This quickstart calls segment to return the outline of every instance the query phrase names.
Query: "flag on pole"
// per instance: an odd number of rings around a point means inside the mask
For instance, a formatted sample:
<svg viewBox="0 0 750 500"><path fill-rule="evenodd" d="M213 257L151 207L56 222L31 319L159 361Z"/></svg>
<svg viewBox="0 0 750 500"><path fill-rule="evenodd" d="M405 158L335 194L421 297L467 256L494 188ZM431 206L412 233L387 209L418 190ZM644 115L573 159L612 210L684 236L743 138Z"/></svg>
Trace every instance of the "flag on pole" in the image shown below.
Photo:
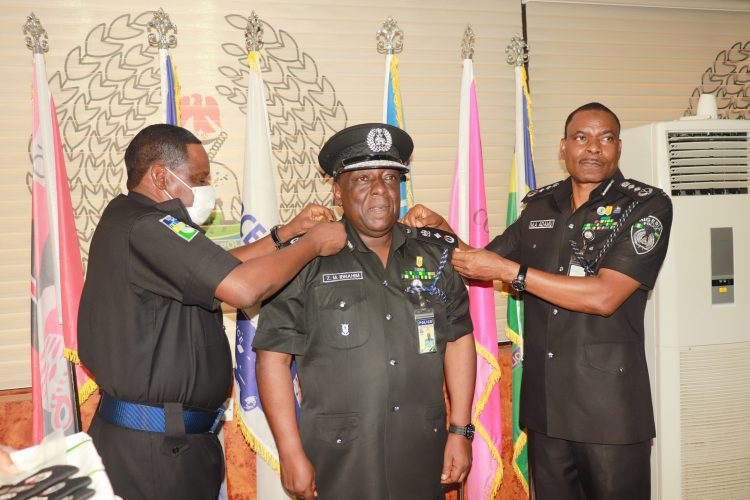
<svg viewBox="0 0 750 500"><path fill-rule="evenodd" d="M515 65L516 98L516 132L515 149L511 167L511 175L509 188L506 225L510 226L519 216L521 209L521 201L528 191L536 188L533 155L533 126L531 120L530 100L527 83L526 71L522 65ZM524 310L522 296L515 294L508 295L506 335L512 343L512 424L513 446L513 469L528 496L529 490L527 435L525 429L520 428L519 420L520 392L523 368Z"/></svg>
<svg viewBox="0 0 750 500"><path fill-rule="evenodd" d="M476 437L472 443L473 455L473 465L467 480L468 499L473 500L494 500L502 481L503 471L501 456L502 440L502 428L499 381L501 374L498 358L497 334L493 282L474 282L469 285L470 307L477 353L477 370L473 406L472 422L476 428ZM472 59L466 58L463 63L459 118L459 141L450 207L449 222L461 238L472 246L481 248L489 244L489 236L480 131Z"/></svg>
<svg viewBox="0 0 750 500"><path fill-rule="evenodd" d="M276 184L273 169L270 133L264 86L260 65L260 52L251 50L248 55L249 76L247 96L245 148L245 160L242 189L242 210L240 222L241 244L247 244L266 236L272 227L279 222ZM248 443L261 460L256 460L258 498L271 499L287 499L278 477L279 469L278 452L260 401L255 373L255 352L251 348L257 325L257 308L253 311L238 310L235 352L236 363L235 374L235 406L241 430ZM270 467L271 474L263 474Z"/></svg>
<svg viewBox="0 0 750 500"><path fill-rule="evenodd" d="M164 76L161 80L162 112L164 123L179 126L181 125L180 107L180 92L179 81L171 55L166 48L159 48L161 69Z"/></svg>
<svg viewBox="0 0 750 500"><path fill-rule="evenodd" d="M384 108L383 122L399 128L403 130L406 130L401 98L398 73L398 59L396 55L389 53L386 56L385 84L384 95ZM401 193L401 201L399 217L403 217L414 204L413 188L410 172L403 176L400 187Z"/></svg>
<svg viewBox="0 0 750 500"><path fill-rule="evenodd" d="M69 435L77 432L77 412L73 381L73 369L76 374L80 402L84 401L97 387L80 365L68 363L68 359L78 362L77 343L77 321L79 302L83 284L83 272L55 106L48 85L43 51L34 49L33 109L31 154L32 158L31 327L32 388L32 440L37 445L43 437L58 429ZM31 15L29 21L39 21Z"/></svg>

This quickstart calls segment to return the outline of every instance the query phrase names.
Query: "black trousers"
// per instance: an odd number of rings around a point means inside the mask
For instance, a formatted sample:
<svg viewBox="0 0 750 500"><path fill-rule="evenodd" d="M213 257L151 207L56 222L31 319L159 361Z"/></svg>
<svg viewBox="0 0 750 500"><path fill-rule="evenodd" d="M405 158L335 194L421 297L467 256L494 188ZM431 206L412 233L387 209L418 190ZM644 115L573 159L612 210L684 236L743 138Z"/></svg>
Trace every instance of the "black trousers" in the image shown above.
<svg viewBox="0 0 750 500"><path fill-rule="evenodd" d="M529 460L534 489L537 500L648 500L650 496L650 460L651 444L650 440L634 444L618 445L610 445L574 442L550 437L545 434L528 430Z"/></svg>
<svg viewBox="0 0 750 500"><path fill-rule="evenodd" d="M180 442L166 442L165 434L136 431L113 425L106 421L97 413L94 417L89 432L101 457L115 493L125 500L138 500L145 499L162 500L175 499L216 500L224 477L224 457L220 442L215 434L183 434Z"/></svg>

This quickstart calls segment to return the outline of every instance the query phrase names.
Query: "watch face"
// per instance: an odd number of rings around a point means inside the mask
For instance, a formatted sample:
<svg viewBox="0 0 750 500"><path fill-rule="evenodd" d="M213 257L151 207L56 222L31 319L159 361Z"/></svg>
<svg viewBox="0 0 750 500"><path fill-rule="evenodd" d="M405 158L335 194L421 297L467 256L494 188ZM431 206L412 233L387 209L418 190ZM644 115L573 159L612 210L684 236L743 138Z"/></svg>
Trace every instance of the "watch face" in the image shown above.
<svg viewBox="0 0 750 500"><path fill-rule="evenodd" d="M467 439L472 440L474 436L475 428L473 424L468 424L465 431L465 435Z"/></svg>
<svg viewBox="0 0 750 500"><path fill-rule="evenodd" d="M524 291L525 287L525 281L517 279L513 279L511 283L511 287L516 291Z"/></svg>

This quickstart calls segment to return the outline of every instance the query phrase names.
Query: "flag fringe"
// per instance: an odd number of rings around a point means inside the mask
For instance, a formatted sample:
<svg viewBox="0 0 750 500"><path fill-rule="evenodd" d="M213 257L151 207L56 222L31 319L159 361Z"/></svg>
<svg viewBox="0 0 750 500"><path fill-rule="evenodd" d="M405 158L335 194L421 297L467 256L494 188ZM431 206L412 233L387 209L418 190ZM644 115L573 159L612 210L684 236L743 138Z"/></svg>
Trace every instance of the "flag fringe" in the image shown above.
<svg viewBox="0 0 750 500"><path fill-rule="evenodd" d="M64 357L69 361L77 365L81 365L81 362L77 351L74 350L66 347L64 350Z"/></svg>
<svg viewBox="0 0 750 500"><path fill-rule="evenodd" d="M78 400L79 406L86 402L89 398L92 395L98 390L98 386L94 380L95 379L88 379L78 390Z"/></svg>
<svg viewBox="0 0 750 500"><path fill-rule="evenodd" d="M238 425L246 442L254 452L268 464L277 475L280 475L280 467L278 458L256 438L244 422L241 415L239 405L235 399L233 399L234 408L234 412L237 417Z"/></svg>
<svg viewBox="0 0 750 500"><path fill-rule="evenodd" d="M528 482L525 476L520 469L518 465L517 460L524 448L527 444L527 435L526 431L522 431L514 445L513 456L513 468L515 472L517 477L521 483L524 490L527 496L529 495L529 487Z"/></svg>
<svg viewBox="0 0 750 500"><path fill-rule="evenodd" d="M78 388L78 401L79 407L93 394L98 390L98 386L92 378L89 378L82 386ZM64 350L64 358L76 365L82 365L77 351L66 347Z"/></svg>
<svg viewBox="0 0 750 500"><path fill-rule="evenodd" d="M507 338L523 352L524 342L523 338L506 324L505 330Z"/></svg>
<svg viewBox="0 0 750 500"><path fill-rule="evenodd" d="M501 369L497 360L483 345L475 341L475 344L478 356L484 359L493 369L481 396L475 405L474 415L472 420L476 430L485 442L493 458L499 466L494 475L488 500L494 499L498 492L504 476L504 469L501 455L485 428L478 419L479 415L484 409L490 396L490 394L501 377Z"/></svg>

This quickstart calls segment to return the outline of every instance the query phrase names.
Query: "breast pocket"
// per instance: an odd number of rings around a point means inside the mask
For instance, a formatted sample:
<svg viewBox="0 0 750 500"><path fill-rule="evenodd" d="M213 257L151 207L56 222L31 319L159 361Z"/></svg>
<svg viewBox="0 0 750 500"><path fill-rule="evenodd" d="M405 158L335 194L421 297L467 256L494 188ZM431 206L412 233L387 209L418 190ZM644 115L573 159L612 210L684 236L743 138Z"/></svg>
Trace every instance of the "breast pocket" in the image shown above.
<svg viewBox="0 0 750 500"><path fill-rule="evenodd" d="M337 349L351 349L361 346L366 343L369 337L364 285L361 280L353 283L331 284L321 285L314 290L316 309L311 312L315 317L312 322L327 345Z"/></svg>

